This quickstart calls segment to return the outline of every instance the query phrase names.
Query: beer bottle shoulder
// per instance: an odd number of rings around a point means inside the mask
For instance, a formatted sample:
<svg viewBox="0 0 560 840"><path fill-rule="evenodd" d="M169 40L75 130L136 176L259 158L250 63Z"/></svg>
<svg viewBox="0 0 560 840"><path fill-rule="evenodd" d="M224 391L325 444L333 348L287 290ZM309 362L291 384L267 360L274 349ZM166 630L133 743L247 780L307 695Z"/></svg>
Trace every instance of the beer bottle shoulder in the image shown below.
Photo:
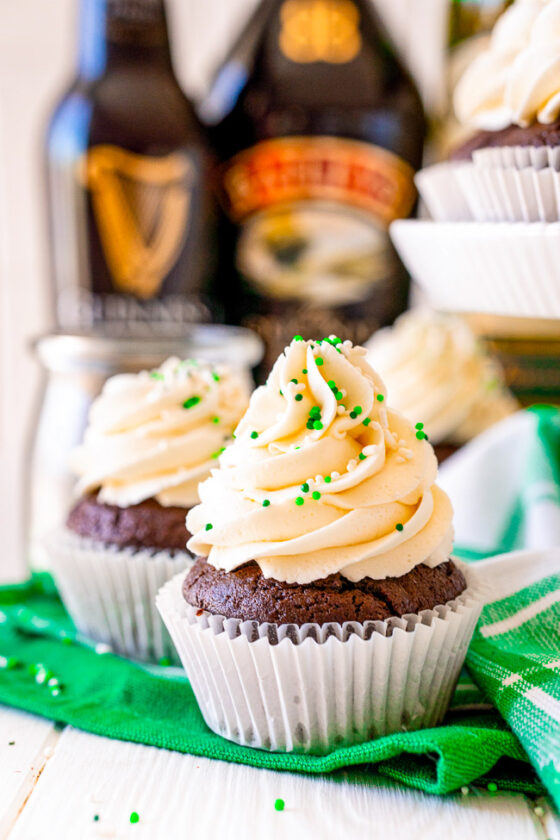
<svg viewBox="0 0 560 840"><path fill-rule="evenodd" d="M91 81L79 78L72 84L54 111L48 130L48 144L82 147L103 143L115 144L137 152L162 153L178 147L204 147L204 132L192 106L172 75L156 71L139 73L136 68L123 67L99 79Z"/></svg>

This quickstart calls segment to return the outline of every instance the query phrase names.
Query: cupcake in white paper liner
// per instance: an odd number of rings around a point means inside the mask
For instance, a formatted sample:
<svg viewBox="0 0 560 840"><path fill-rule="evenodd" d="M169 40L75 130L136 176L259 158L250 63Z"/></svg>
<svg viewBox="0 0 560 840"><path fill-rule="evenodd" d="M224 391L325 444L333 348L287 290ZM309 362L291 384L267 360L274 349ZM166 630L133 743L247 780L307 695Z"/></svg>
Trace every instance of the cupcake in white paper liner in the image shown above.
<svg viewBox="0 0 560 840"><path fill-rule="evenodd" d="M432 219L436 221L469 221L474 218L469 204L458 181L458 175L464 170L472 170L472 163L466 162L457 164L450 162L442 162L426 168L418 172L415 177L415 183L422 199Z"/></svg>
<svg viewBox="0 0 560 840"><path fill-rule="evenodd" d="M79 630L95 640L108 644L118 653L145 660L176 659L176 654L154 605L155 594L164 582L193 562L186 546L189 536L185 521L188 510L198 501L198 482L207 476L231 438L234 428L247 405L249 393L244 379L227 368L196 361L171 358L155 371L115 376L107 381L99 398L93 403L83 444L73 455L73 468L78 475L77 498L64 527L49 536L45 545L63 601Z"/></svg>
<svg viewBox="0 0 560 840"><path fill-rule="evenodd" d="M389 390L392 404L410 419L420 418L441 462L439 445L444 444L445 450L458 448L491 426L518 410L519 405L506 386L503 371L498 362L486 353L467 324L461 318L424 308L414 308L401 315L392 326L377 331L367 343L368 359L373 367L379 371Z"/></svg>
<svg viewBox="0 0 560 840"><path fill-rule="evenodd" d="M444 714L483 600L477 581L450 559L453 537L451 503L436 483L437 461L421 421L415 424L388 406L385 385L366 360L366 350L336 337L306 341L297 335L275 364L265 386L258 388L218 468L200 487L201 503L189 512L186 525L193 535L187 546L198 557L186 576L180 575L162 588L156 602L180 655L208 726L233 741L262 748L320 753L399 730L434 725Z"/></svg>
<svg viewBox="0 0 560 840"><path fill-rule="evenodd" d="M461 565L469 587L452 602L420 613L381 621L335 624L276 625L224 618L188 605L182 595L183 574L164 585L157 598L158 607L176 647L207 725L216 733L239 744L268 750L324 754L338 748L394 733L438 725L447 711L484 599L484 589L470 569Z"/></svg>

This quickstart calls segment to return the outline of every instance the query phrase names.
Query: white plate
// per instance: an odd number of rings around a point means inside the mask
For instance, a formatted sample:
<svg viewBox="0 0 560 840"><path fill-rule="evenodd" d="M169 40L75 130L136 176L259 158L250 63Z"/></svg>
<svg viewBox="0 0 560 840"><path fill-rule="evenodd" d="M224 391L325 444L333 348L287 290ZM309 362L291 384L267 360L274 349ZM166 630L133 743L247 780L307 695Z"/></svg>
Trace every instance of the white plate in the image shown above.
<svg viewBox="0 0 560 840"><path fill-rule="evenodd" d="M426 292L431 302L436 308L449 311L490 313L509 316L548 318L560 318L560 223L508 223L442 222L399 220L391 225L391 235L396 248L409 272Z"/></svg>

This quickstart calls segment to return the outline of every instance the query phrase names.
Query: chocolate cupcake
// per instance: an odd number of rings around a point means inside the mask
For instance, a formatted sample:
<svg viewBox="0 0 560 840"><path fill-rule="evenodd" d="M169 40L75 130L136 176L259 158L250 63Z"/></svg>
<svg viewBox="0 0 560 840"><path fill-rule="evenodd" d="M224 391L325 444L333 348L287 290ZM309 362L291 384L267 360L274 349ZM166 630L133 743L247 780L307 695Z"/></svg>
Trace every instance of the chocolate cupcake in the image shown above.
<svg viewBox="0 0 560 840"><path fill-rule="evenodd" d="M440 463L477 435L517 410L519 406L506 387L503 372L498 362L485 353L467 324L457 317L419 308L410 311L399 317L393 326L377 332L367 345L369 362L378 370L389 390L392 404L413 422L421 421Z"/></svg>
<svg viewBox="0 0 560 840"><path fill-rule="evenodd" d="M112 377L92 406L83 444L73 455L72 465L79 478L76 490L78 498L67 519L66 526L49 538L47 546L61 595L80 632L112 646L116 651L138 658L156 660L175 653L154 606L155 593L164 582L193 561L185 546L190 536L186 527L186 514L198 501L198 483L209 475L249 400L245 381L227 369L200 362L170 358L158 370Z"/></svg>
<svg viewBox="0 0 560 840"><path fill-rule="evenodd" d="M276 363L265 386L256 390L233 443L220 459L219 468L200 487L201 503L188 514L189 549L199 557L187 575L178 575L161 589L157 602L210 728L234 741L266 749L325 753L341 744L355 743L402 729L434 725L445 713L481 605L480 591L470 571L450 558L453 534L451 502L436 485L437 461L423 429L387 407L385 385L365 360L366 350L334 337L308 342L297 336Z"/></svg>

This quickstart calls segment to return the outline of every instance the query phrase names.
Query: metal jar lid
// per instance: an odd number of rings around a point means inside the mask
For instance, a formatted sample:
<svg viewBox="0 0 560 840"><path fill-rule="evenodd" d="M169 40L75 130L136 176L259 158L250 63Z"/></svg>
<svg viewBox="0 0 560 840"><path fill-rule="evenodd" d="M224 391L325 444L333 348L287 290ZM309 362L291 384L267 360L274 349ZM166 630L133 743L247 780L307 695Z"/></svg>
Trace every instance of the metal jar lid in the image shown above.
<svg viewBox="0 0 560 840"><path fill-rule="evenodd" d="M184 325L180 333L174 336L107 336L100 334L74 333L55 333L37 339L34 344L38 357L47 370L59 373L94 372L108 377L117 372L134 372L155 367L171 355L183 358L197 358L216 363L227 363L242 368L250 369L259 363L263 355L263 344L259 337L248 329L224 325L204 324Z"/></svg>

